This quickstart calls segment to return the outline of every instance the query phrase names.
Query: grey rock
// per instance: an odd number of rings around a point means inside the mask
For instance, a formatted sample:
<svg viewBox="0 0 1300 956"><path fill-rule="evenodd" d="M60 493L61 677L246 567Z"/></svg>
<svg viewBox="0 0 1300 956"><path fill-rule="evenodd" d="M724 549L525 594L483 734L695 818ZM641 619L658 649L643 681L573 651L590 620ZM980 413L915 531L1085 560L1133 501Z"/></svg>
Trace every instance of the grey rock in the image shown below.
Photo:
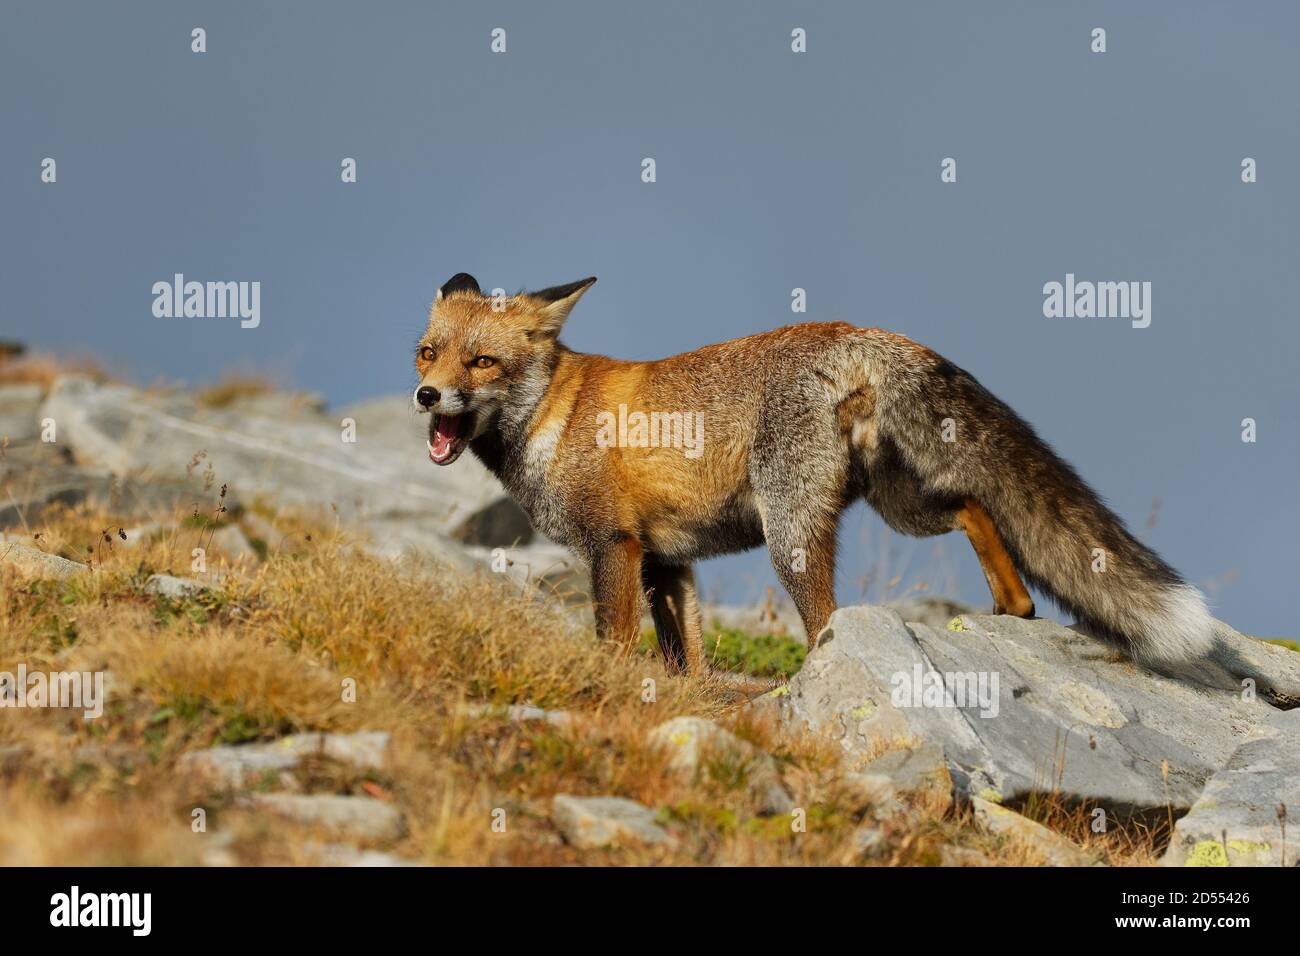
<svg viewBox="0 0 1300 956"><path fill-rule="evenodd" d="M1033 790L1060 787L1066 795L1094 801L1120 816L1137 808L1190 808L1207 780L1244 741L1267 734L1268 721L1278 712L1259 699L1157 674L1124 660L1091 637L1049 621L965 614L950 629L903 623L897 612L873 606L839 610L780 700L784 721L835 736L851 761L869 756L885 742L914 737L942 744L953 780L960 792L1013 803ZM1227 632L1226 625L1219 656L1255 668L1261 680L1284 686L1300 675L1300 655ZM984 676L988 691L997 677L996 708L949 698L944 706L918 706L894 693L948 672ZM1168 760L1167 785L1161 767Z"/></svg>
<svg viewBox="0 0 1300 956"><path fill-rule="evenodd" d="M520 586L538 586L560 599L575 603L589 603L590 586L588 568L567 549L539 537L529 546L494 549L474 545L465 547L465 551L472 559L503 574Z"/></svg>
<svg viewBox="0 0 1300 956"><path fill-rule="evenodd" d="M274 777L297 766L301 756L291 751L278 749L275 745L246 745L242 746L223 746L185 754L179 762L179 769L185 774L197 778L209 786L236 789L252 786L270 777Z"/></svg>
<svg viewBox="0 0 1300 956"><path fill-rule="evenodd" d="M787 636L796 640L805 640L805 634L800 617L792 603L787 599L771 596L769 600L747 605L706 604L702 609L702 617L706 628L718 626L737 629L749 634L773 634ZM961 602L944 598L928 596L904 599L885 605L897 610L906 622L920 622L943 628L954 616L973 611L971 607Z"/></svg>
<svg viewBox="0 0 1300 956"><path fill-rule="evenodd" d="M312 752L319 752L330 759L362 769L382 769L386 764L391 735L382 731L361 731L348 734L315 734L299 735L307 746L315 748Z"/></svg>
<svg viewBox="0 0 1300 956"><path fill-rule="evenodd" d="M669 833L657 823L654 811L632 800L614 797L583 797L559 794L552 800L552 820L570 844L583 850L613 846L669 844L672 838Z"/></svg>
<svg viewBox="0 0 1300 956"><path fill-rule="evenodd" d="M30 383L0 384L0 444L6 437L11 443L31 441L40 436L39 411L45 393L39 384Z"/></svg>
<svg viewBox="0 0 1300 956"><path fill-rule="evenodd" d="M400 811L385 802L367 797L335 795L305 795L272 793L251 795L246 801L255 808L265 810L302 825L318 828L337 838L373 841L391 841L401 838L406 832L405 821Z"/></svg>
<svg viewBox="0 0 1300 956"><path fill-rule="evenodd" d="M788 813L794 808L793 800L781 781L774 758L714 723L700 717L682 716L667 721L655 727L648 736L648 743L667 752L669 756L669 769L676 773L693 778L707 771L707 763L711 760L729 756L745 761L747 785L758 801L762 812L772 814Z"/></svg>
<svg viewBox="0 0 1300 956"><path fill-rule="evenodd" d="M483 508L503 498L504 490L470 454L453 468L437 469L428 462L424 441L425 421L390 399L340 414L337 420L284 420L270 415L245 415L236 408L205 408L183 393L159 395L117 385L96 385L83 379L61 379L46 400L40 414L57 420L60 436L81 460L99 465L121 475L183 480L196 470L190 466L199 451L207 452L198 470L211 466L217 483L226 483L245 500L262 494L288 504L318 508L333 505L344 519L404 515L448 535ZM342 418L356 419L356 442L343 441Z"/></svg>
<svg viewBox="0 0 1300 956"><path fill-rule="evenodd" d="M230 524L217 529L211 534L210 542L234 562L242 561L246 563L256 563L259 556L248 540L241 528L235 524Z"/></svg>
<svg viewBox="0 0 1300 956"><path fill-rule="evenodd" d="M393 561L409 561L418 566L427 567L431 562L467 571L479 569L484 565L433 523L408 516L387 516L355 519L351 522L354 528L369 537L364 550L378 557Z"/></svg>
<svg viewBox="0 0 1300 956"><path fill-rule="evenodd" d="M872 815L877 819L886 819L903 810L903 805L899 797L899 790L893 779L889 775L882 773L850 772L843 773L842 781L857 799L870 805L872 809Z"/></svg>
<svg viewBox="0 0 1300 956"><path fill-rule="evenodd" d="M906 623L923 623L935 628L944 628L953 618L963 614L976 613L976 609L962 602L947 598L932 596L906 598L889 602L885 606L894 609Z"/></svg>
<svg viewBox="0 0 1300 956"><path fill-rule="evenodd" d="M154 514L183 504L206 512L221 485L228 487L227 511L237 513L231 502L259 497L293 508L334 509L350 531L369 539L366 550L389 559L432 560L466 570L491 562L505 548L508 575L585 599L588 573L566 551L534 534L526 517L482 464L469 454L447 469L429 464L425 446L428 418L413 413L408 396L375 399L327 416L299 406L297 396L254 395L221 408L205 405L180 390L164 394L68 377L56 383L38 413L57 422L60 448L70 449L79 464L44 462L29 482L30 500L0 506L0 528L22 523L52 504L101 503L118 515ZM271 552L283 542L278 536L258 532L253 521L240 518L247 535L260 538ZM355 440L344 441L344 420Z"/></svg>
<svg viewBox="0 0 1300 956"><path fill-rule="evenodd" d="M27 527L39 521L47 509L84 506L103 509L122 518L147 518L159 512L170 512L178 508L190 510L201 505L200 492L183 482L121 476L103 467L87 464L73 464L60 445L35 443L9 452L0 461L0 482L8 492L0 505L0 528Z"/></svg>
<svg viewBox="0 0 1300 956"><path fill-rule="evenodd" d="M212 589L212 583L192 578L182 578L164 574L154 574L146 581L144 589L147 594L155 595L178 601L197 597Z"/></svg>
<svg viewBox="0 0 1300 956"><path fill-rule="evenodd" d="M290 735L269 743L214 747L185 754L180 761L181 770L197 777L210 786L239 789L257 784L269 775L274 776L293 769L306 757L317 755L362 769L383 769L391 736L386 732L359 732L350 734L325 734L317 733Z"/></svg>
<svg viewBox="0 0 1300 956"><path fill-rule="evenodd" d="M1027 846L1040 857L1045 866L1096 866L1101 861L1097 855L1078 847L1050 829L1011 810L989 801L974 797L971 801L976 821L993 834L1013 840Z"/></svg>
<svg viewBox="0 0 1300 956"><path fill-rule="evenodd" d="M548 710L530 705L519 705L499 706L484 704L472 704L465 707L463 712L468 716L476 718L485 717L498 717L516 723L543 722L559 727L571 726L574 721L574 715L566 711Z"/></svg>
<svg viewBox="0 0 1300 956"><path fill-rule="evenodd" d="M169 526L159 522L151 522L144 524L123 529L125 539L119 538L116 547L122 547L128 549L133 549L147 543L157 537L161 537L169 532Z"/></svg>
<svg viewBox="0 0 1300 956"><path fill-rule="evenodd" d="M337 442L337 423L348 417L356 422L357 448L371 457L384 457L385 467L403 488L403 498L413 488L419 491L419 499L393 501L392 489L382 493L387 505L371 511L375 513L409 513L448 536L455 543L493 546L513 544L518 537L524 543L528 521L492 474L469 452L453 465L442 469L429 463L427 456L428 416L415 413L409 393L372 399L346 407L333 415L332 434Z"/></svg>
<svg viewBox="0 0 1300 956"><path fill-rule="evenodd" d="M1276 735L1243 743L1223 768L1213 775L1187 815L1177 821L1170 845L1160 863L1166 866L1295 866L1300 864L1300 710L1294 710L1278 717ZM1284 820L1279 818L1279 807L1285 807L1285 841L1283 835Z"/></svg>
<svg viewBox="0 0 1300 956"><path fill-rule="evenodd" d="M859 775L868 779L882 777L890 781L893 791L917 794L928 800L937 812L945 812L952 805L953 785L948 769L942 744L933 742L922 742L914 747L887 752L865 766Z"/></svg>
<svg viewBox="0 0 1300 956"><path fill-rule="evenodd" d="M488 547L518 547L528 545L535 536L531 523L522 510L509 497L503 497L487 504L466 518L452 530L452 538L463 543Z"/></svg>
<svg viewBox="0 0 1300 956"><path fill-rule="evenodd" d="M64 580L88 573L88 569L86 565L44 552L37 548L7 540L0 544L0 568L11 569L21 577L29 579L47 579Z"/></svg>
<svg viewBox="0 0 1300 956"><path fill-rule="evenodd" d="M274 526L271 522L252 511L244 513L240 521L250 545L259 542L268 556L285 549L287 540L285 535Z"/></svg>
<svg viewBox="0 0 1300 956"><path fill-rule="evenodd" d="M857 828L849 838L853 849L857 854L871 856L882 850L886 844L884 834L879 828L868 825L864 825Z"/></svg>

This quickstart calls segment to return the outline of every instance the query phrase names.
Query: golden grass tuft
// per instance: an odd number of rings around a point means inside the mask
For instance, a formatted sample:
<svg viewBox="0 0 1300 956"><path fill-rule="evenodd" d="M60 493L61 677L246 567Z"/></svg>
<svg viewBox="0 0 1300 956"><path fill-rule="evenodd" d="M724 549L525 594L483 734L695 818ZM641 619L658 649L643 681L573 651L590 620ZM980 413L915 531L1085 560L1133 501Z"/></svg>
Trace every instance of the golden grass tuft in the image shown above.
<svg viewBox="0 0 1300 956"><path fill-rule="evenodd" d="M195 397L200 404L215 408L222 408L230 406L243 399L275 393L279 388L270 378L258 374L242 372L226 373L217 383L200 389Z"/></svg>
<svg viewBox="0 0 1300 956"><path fill-rule="evenodd" d="M97 382L107 382L115 379L96 358L79 356L59 357L42 354L0 359L0 384L37 384L47 391L59 377L74 375L91 379Z"/></svg>

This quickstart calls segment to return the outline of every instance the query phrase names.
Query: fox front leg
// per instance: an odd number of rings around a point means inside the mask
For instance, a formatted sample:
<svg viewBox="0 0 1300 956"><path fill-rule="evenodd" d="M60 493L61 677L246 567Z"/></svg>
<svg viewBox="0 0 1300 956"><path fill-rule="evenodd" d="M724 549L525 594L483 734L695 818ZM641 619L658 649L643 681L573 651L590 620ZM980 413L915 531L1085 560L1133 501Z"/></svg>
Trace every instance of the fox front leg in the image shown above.
<svg viewBox="0 0 1300 956"><path fill-rule="evenodd" d="M642 567L643 551L639 540L632 536L625 536L595 550L591 557L592 587L597 634L603 640L614 640L628 653L634 650L638 641L643 600L642 581Z"/></svg>

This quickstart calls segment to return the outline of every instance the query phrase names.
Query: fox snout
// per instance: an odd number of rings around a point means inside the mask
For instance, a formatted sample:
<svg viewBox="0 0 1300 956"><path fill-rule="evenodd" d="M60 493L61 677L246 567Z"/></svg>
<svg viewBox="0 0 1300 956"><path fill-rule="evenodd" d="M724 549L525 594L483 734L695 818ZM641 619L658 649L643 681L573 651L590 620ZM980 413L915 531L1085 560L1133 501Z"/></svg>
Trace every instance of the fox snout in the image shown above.
<svg viewBox="0 0 1300 956"><path fill-rule="evenodd" d="M413 395L413 401L419 411L449 414L459 414L467 409L467 397L461 390L453 388L447 389L440 389L433 386L421 384L416 389Z"/></svg>

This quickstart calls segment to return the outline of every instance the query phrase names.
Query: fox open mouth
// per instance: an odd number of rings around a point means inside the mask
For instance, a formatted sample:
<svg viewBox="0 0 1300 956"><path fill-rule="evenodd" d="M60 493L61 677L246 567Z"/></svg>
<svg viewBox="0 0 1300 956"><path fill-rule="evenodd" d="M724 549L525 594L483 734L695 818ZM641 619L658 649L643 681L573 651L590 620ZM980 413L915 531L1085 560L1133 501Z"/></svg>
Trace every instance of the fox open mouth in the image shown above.
<svg viewBox="0 0 1300 956"><path fill-rule="evenodd" d="M427 442L429 460L436 465L444 466L452 463L462 454L472 432L473 414L465 413L458 415L435 414L432 421Z"/></svg>

